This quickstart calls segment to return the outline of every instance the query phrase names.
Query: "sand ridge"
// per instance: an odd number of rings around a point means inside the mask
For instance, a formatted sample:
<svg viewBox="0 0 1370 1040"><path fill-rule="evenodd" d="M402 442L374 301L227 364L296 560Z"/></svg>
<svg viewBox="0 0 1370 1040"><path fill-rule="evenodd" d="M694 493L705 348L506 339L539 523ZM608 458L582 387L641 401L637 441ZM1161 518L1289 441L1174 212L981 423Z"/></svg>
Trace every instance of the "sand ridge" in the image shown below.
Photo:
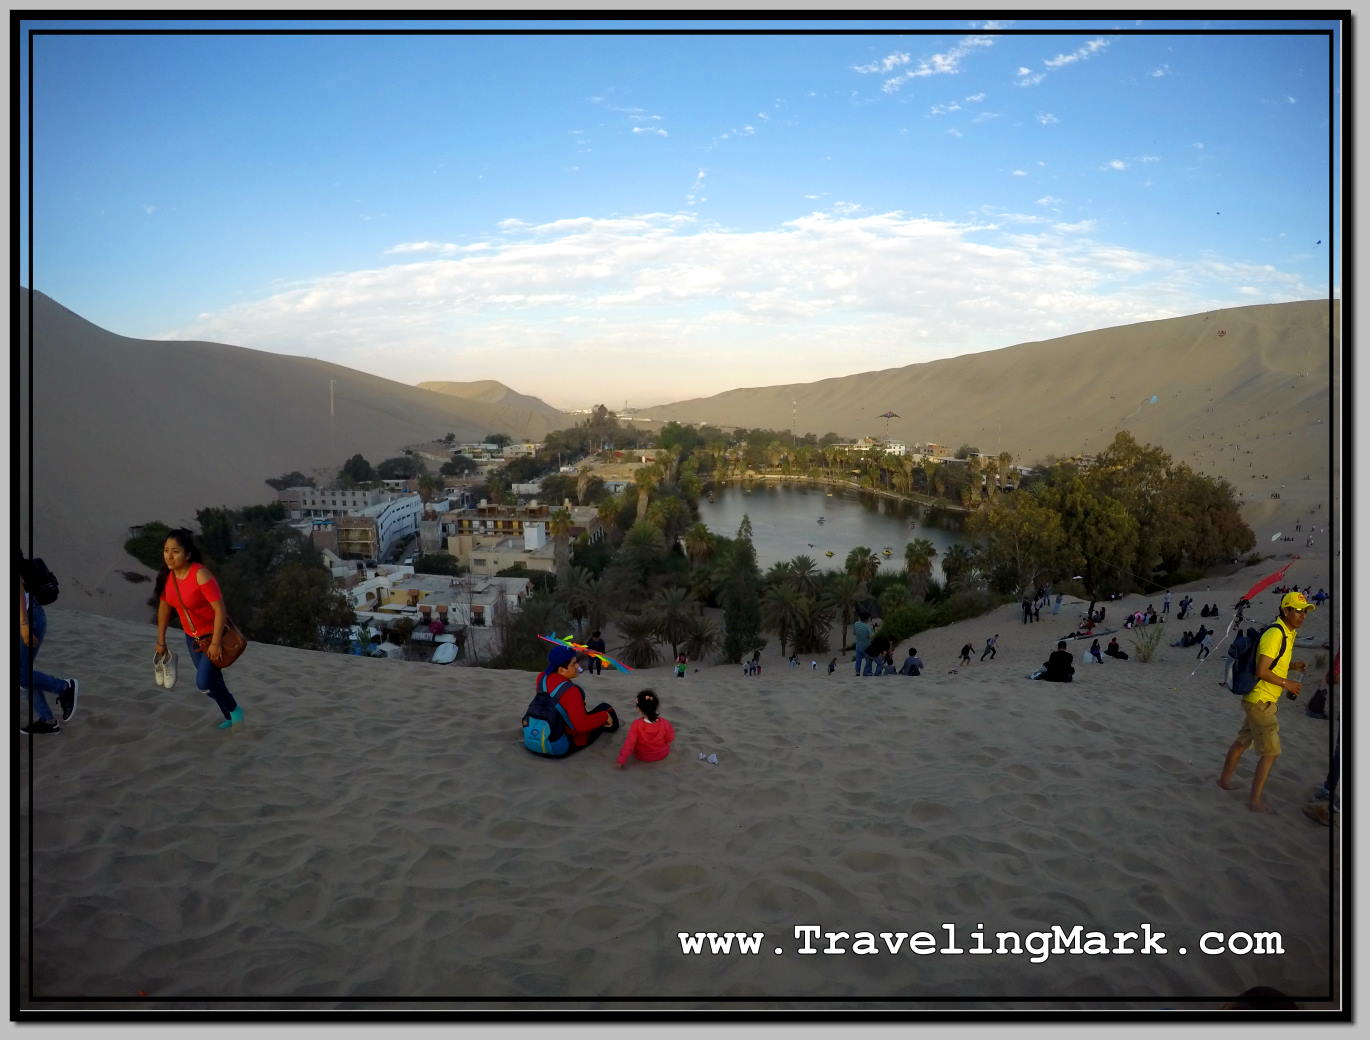
<svg viewBox="0 0 1370 1040"><path fill-rule="evenodd" d="M759 997L763 1006L806 1006L805 997L841 997L857 1007L896 1006L1011 1006L1029 996L1063 1007L1212 1006L1254 984L1272 985L1308 1000L1326 994L1334 953L1328 900L1340 830L1315 826L1299 810L1328 769L1330 724L1304 714L1305 699L1280 705L1283 751L1265 793L1279 814L1260 818L1242 805L1254 761L1241 763L1238 793L1216 788L1223 753L1240 723L1236 699L1219 686L1222 648L1194 674L1194 651L1165 648L1157 661L1086 664L1076 642L1077 682L1067 686L1026 680L1084 605L1068 598L1061 615L1023 626L1015 606L914 637L928 668L924 676L865 678L788 667L772 653L759 677L744 678L735 666L704 666L678 681L664 667L583 679L590 698L610 700L628 719L636 690L655 687L679 737L665 762L612 769L621 733L564 762L538 760L518 745L518 719L531 694L532 674L397 663L255 645L228 675L248 724L225 735L184 671L172 692L151 684L152 626L54 606L42 666L84 679L79 713L58 735L23 742L21 828L33 823L34 995L105 996L138 1008L138 991L204 1008L229 995L269 1008L273 997L316 997L322 1007L396 1007L406 998L539 1000L630 997L689 1007ZM1033 965L1026 956L800 955L793 929L933 931L952 923L966 946L974 930L1028 932L1053 926L1132 931L1144 922L1167 934L1168 955L1059 956ZM1201 955L1196 943L1204 931L1280 931L1283 956ZM760 955L682 955L677 932L765 932ZM1223 608L1281 560L1176 590ZM1297 651L1310 665L1338 621L1332 608L1310 615ZM1328 585L1326 556L1299 559L1287 576L1300 584ZM978 662L985 636L1001 634L998 658ZM956 651L969 640L977 650L972 666L957 668ZM1113 618L1147 601L1132 596L1109 606ZM1275 596L1261 595L1254 617L1272 613ZM99 672L89 667L89 646L103 647Z"/></svg>

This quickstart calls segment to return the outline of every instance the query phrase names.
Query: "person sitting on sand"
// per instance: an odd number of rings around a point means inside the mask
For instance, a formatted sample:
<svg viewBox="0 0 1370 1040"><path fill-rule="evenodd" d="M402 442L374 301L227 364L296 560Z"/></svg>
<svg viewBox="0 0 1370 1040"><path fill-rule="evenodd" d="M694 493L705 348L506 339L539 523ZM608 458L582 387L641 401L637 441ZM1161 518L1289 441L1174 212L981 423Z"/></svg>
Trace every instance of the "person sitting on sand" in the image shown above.
<svg viewBox="0 0 1370 1040"><path fill-rule="evenodd" d="M1066 650L1066 644L1063 639L1057 643L1057 649L1051 653L1048 659L1043 665L1044 672L1041 677L1044 681L1070 683L1074 674L1073 655Z"/></svg>
<svg viewBox="0 0 1370 1040"><path fill-rule="evenodd" d="M659 697L651 690L643 690L637 695L636 706L642 717L632 722L615 764L621 770L631 756L643 762L655 762L666 758L675 735L672 725L659 715Z"/></svg>
<svg viewBox="0 0 1370 1040"><path fill-rule="evenodd" d="M910 647L906 657L899 669L899 675L916 676L920 675L923 668L923 663L917 652L916 648Z"/></svg>
<svg viewBox="0 0 1370 1040"><path fill-rule="evenodd" d="M1095 638L1092 643L1087 655L1093 657L1096 662L1102 664L1102 654L1099 639Z"/></svg>
<svg viewBox="0 0 1370 1040"><path fill-rule="evenodd" d="M1104 652L1109 656L1121 660L1128 660L1128 654L1120 649L1116 636L1111 639Z"/></svg>
<svg viewBox="0 0 1370 1040"><path fill-rule="evenodd" d="M1280 698L1286 693L1295 699L1301 691L1301 679L1307 663L1292 660L1296 639L1309 610L1315 609L1301 593L1287 593L1281 600L1279 618L1261 634L1257 650L1256 682L1251 691L1242 698L1243 724L1226 755L1217 785L1226 790L1237 789L1232 779L1242 754L1254 743L1260 756L1251 785L1248 806L1252 811L1266 813L1273 812L1262 800L1263 787L1281 750L1276 712ZM1288 678L1291 671L1301 676L1298 680Z"/></svg>
<svg viewBox="0 0 1370 1040"><path fill-rule="evenodd" d="M877 676L884 674L885 668L885 656L892 646L891 640L886 636L882 634L875 636L870 642L866 650L863 670L861 674Z"/></svg>
<svg viewBox="0 0 1370 1040"><path fill-rule="evenodd" d="M524 744L530 751L550 757L565 757L589 746L606 731L615 732L619 727L619 720L613 708L608 703L601 703L592 709L586 710L584 692L574 681L581 669L579 654L569 647L554 645L547 654L547 669L538 675L535 684L536 694L524 716ZM539 699L551 698L555 706L550 709L559 715L566 740L543 744L529 736L542 714L538 709Z"/></svg>

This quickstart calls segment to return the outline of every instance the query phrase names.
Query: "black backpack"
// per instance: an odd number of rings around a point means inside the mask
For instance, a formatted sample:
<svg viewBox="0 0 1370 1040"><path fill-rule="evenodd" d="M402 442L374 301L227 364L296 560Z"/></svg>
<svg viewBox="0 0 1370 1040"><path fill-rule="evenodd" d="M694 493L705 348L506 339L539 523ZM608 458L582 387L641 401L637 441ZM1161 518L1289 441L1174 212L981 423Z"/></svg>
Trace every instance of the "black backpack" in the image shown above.
<svg viewBox="0 0 1370 1040"><path fill-rule="evenodd" d="M49 569L41 558L26 559L21 557L20 566L20 573L26 590L38 604L46 606L56 601L59 595L59 583L54 573Z"/></svg>
<svg viewBox="0 0 1370 1040"><path fill-rule="evenodd" d="M1287 637L1279 624L1273 624L1260 631L1252 627L1245 630L1249 645L1236 657L1232 672L1231 693L1238 695L1245 695L1251 692L1257 682L1256 667L1261 637L1272 628L1280 629L1281 637L1280 651L1273 657L1276 662L1283 656L1287 642Z"/></svg>

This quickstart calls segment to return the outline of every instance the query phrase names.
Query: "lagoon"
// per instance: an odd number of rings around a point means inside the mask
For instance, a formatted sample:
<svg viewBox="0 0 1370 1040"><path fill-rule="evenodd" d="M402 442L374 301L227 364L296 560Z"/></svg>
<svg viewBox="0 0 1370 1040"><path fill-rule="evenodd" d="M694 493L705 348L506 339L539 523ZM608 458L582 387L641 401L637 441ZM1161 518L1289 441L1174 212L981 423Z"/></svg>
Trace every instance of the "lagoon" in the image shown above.
<svg viewBox="0 0 1370 1040"><path fill-rule="evenodd" d="M961 532L929 524L930 509L917 504L848 489L827 490L823 485L758 481L742 485L731 483L714 489L714 502L703 496L698 505L702 521L715 533L734 538L744 513L750 518L758 563L763 572L774 564L805 554L814 559L820 569L841 570L849 550L864 544L880 557L882 570L902 571L905 545L916 538L927 538L939 551L933 563L933 578L942 582L941 558L952 545L965 543ZM882 556L885 546L893 551L889 558Z"/></svg>

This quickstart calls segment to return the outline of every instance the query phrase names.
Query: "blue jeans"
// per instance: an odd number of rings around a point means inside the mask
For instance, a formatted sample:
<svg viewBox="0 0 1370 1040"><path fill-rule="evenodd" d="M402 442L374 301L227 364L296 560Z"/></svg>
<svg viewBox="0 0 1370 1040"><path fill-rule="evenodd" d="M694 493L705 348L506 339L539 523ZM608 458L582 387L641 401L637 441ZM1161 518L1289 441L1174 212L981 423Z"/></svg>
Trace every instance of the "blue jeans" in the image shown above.
<svg viewBox="0 0 1370 1040"><path fill-rule="evenodd" d="M30 598L28 609L30 634L33 641L32 648L20 641L20 687L28 690L33 716L40 720L54 722L54 716L43 693L56 695L66 691L66 681L35 670L34 664L46 632L46 618L43 606Z"/></svg>
<svg viewBox="0 0 1370 1040"><path fill-rule="evenodd" d="M865 651L867 646L859 645L855 648L855 674L859 677L862 673L862 667L863 663L866 659Z"/></svg>
<svg viewBox="0 0 1370 1040"><path fill-rule="evenodd" d="M199 651L195 639L186 633L187 647L196 670L196 687L216 702L225 719L229 719L232 711L238 707L236 700L226 687L222 671L211 662L207 655Z"/></svg>

